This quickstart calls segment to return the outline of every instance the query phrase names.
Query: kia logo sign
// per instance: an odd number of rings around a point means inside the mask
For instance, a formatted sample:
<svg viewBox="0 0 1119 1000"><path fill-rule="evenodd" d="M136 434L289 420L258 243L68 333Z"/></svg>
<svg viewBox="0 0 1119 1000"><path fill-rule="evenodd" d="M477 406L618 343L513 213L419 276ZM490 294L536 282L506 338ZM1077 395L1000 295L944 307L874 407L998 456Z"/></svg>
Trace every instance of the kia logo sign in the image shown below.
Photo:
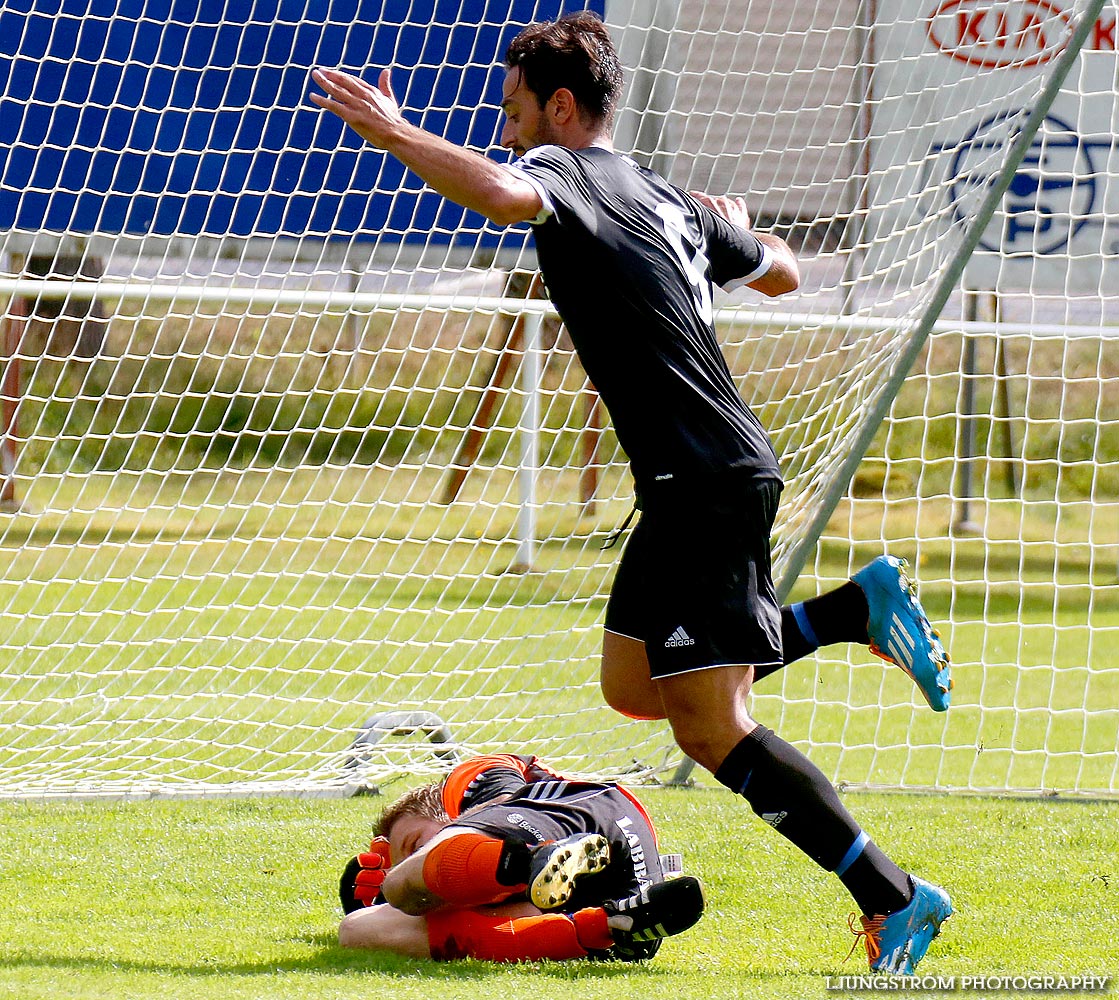
<svg viewBox="0 0 1119 1000"><path fill-rule="evenodd" d="M1055 58L1065 46L1073 29L1069 14L1049 0L947 0L928 18L928 35L933 44L943 53L968 64L988 68L1023 68L1039 65Z"/></svg>

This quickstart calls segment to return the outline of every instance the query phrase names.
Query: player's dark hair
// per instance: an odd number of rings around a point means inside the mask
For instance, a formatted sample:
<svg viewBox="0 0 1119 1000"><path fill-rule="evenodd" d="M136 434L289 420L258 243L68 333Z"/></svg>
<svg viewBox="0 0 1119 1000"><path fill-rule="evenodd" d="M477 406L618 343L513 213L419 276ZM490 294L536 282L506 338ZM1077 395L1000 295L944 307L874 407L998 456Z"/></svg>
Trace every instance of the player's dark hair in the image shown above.
<svg viewBox="0 0 1119 1000"><path fill-rule="evenodd" d="M446 824L449 820L442 803L442 781L431 784L420 786L407 792L384 810L374 826L372 835L388 837L393 826L403 815L415 815L441 823Z"/></svg>
<svg viewBox="0 0 1119 1000"><path fill-rule="evenodd" d="M520 69L525 85L536 97L541 109L557 90L563 88L570 90L581 110L595 123L612 124L615 107L621 95L623 76L617 53L607 28L596 14L589 10L566 15L553 22L531 24L521 31L509 45L505 59L506 67Z"/></svg>

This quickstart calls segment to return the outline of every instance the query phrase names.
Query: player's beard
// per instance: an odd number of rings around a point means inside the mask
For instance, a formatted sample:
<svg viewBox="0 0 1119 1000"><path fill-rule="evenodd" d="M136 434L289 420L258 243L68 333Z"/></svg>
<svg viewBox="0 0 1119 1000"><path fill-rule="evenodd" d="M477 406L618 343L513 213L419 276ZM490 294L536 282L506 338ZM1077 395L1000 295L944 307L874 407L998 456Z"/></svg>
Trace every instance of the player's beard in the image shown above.
<svg viewBox="0 0 1119 1000"><path fill-rule="evenodd" d="M522 156L529 150L538 146L548 144L563 145L550 121L542 111L540 117L533 131L525 135L521 143L514 147L514 151L518 156Z"/></svg>

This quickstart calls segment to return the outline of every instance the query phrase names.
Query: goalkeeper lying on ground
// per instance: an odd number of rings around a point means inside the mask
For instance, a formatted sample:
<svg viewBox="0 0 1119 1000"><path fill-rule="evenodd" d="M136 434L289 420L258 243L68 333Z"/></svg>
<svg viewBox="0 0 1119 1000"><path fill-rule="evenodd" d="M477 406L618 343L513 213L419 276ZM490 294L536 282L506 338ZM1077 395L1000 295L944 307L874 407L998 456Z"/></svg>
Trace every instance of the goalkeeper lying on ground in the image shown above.
<svg viewBox="0 0 1119 1000"><path fill-rule="evenodd" d="M384 811L370 852L352 859L341 876L340 893L346 915L339 928L340 944L445 960L469 957L503 962L598 957L633 961L654 956L663 938L686 930L699 920L705 905L700 880L685 875L666 881L652 823L640 801L616 784L565 779L532 756L501 754L471 758L452 771L443 782L414 789Z"/></svg>
<svg viewBox="0 0 1119 1000"><path fill-rule="evenodd" d="M652 823L634 796L617 786L567 781L530 756L498 755L467 760L443 782L410 792L383 813L371 851L351 860L339 886L346 915L338 931L342 945L387 950L413 957L471 957L502 961L608 956L632 960L653 956L662 938L686 930L700 918L704 902L699 880L683 878L664 883ZM927 618L901 560L881 555L837 590L782 610L783 663L758 674L759 679L833 641L869 641L871 650L907 672L936 711L948 708L948 658ZM861 636L863 613L837 614L835 608L852 593L864 595L866 628ZM390 873L390 856L402 862Z"/></svg>

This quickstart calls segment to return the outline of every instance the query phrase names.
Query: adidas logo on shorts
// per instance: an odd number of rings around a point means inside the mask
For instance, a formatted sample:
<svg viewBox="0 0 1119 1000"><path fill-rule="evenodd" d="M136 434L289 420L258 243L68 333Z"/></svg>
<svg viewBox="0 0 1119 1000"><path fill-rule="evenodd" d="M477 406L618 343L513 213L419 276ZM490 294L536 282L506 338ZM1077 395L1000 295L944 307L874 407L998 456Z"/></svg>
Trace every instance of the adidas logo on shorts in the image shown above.
<svg viewBox="0 0 1119 1000"><path fill-rule="evenodd" d="M694 646L695 642L685 631L682 626L677 628L665 643L665 648L670 648L686 646Z"/></svg>

